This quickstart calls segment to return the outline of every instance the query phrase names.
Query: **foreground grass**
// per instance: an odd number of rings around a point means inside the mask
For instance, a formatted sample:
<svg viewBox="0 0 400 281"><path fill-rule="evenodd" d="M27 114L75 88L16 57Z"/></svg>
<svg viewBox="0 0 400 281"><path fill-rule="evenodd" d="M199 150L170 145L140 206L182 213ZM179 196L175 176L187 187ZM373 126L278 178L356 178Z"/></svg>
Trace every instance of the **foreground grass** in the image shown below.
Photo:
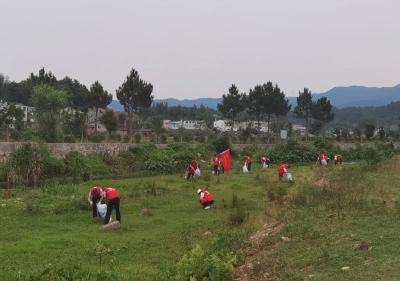
<svg viewBox="0 0 400 281"><path fill-rule="evenodd" d="M328 182L314 181L310 178L294 188L287 197L285 206L276 205L270 209L271 213L278 214L280 220L286 223L281 232L265 241L265 252L260 262L263 266L268 266L275 275L285 281L316 280L330 281L347 280L382 280L389 281L400 280L400 270L398 266L400 262L400 241L399 237L400 229L399 219L400 211L400 158L395 158L374 169L364 167L357 165L339 168L333 167L328 170L315 169L313 173L317 178L324 178ZM365 251L353 249L354 244L367 242L370 249ZM286 242L281 241L282 236L290 237L290 241ZM256 277L258 272L253 272Z"/></svg>
<svg viewBox="0 0 400 281"><path fill-rule="evenodd" d="M2 194L0 224L0 261L1 280L27 280L32 275L38 280L45 277L47 272L54 269L74 268L88 272L93 272L103 269L119 278L127 280L167 280L173 275L176 264L182 256L197 244L206 246L217 241L222 245L235 243L239 244L262 223L258 219L265 207L266 199L265 194L266 186L276 185L275 171L256 171L250 174L242 174L237 170L219 177L209 176L194 182L186 182L181 175L160 176L148 178L91 182L78 185L63 185L50 183L41 189ZM86 202L88 187L95 184L118 187L122 196L121 208L123 228L106 234L99 231L100 223L92 221L90 208ZM213 210L202 210L195 192L197 188L207 186L215 196L217 204ZM248 215L247 222L238 226L233 225L230 216L233 212L232 203L233 194L237 195L240 203ZM140 216L141 208L148 208L152 216Z"/></svg>
<svg viewBox="0 0 400 281"><path fill-rule="evenodd" d="M277 183L275 170L260 171L256 169L250 174L242 174L237 170L219 177L206 176L196 182L186 182L181 175L160 176L148 178L93 182L77 185L49 184L41 189L14 193L3 193L1 201L0 232L0 264L1 280L33 280L45 280L47 271L69 268L90 272L105 270L110 276L104 275L102 280L172 280L179 260L198 243L206 249L211 243L235 252L246 238L270 218L281 221L284 225L279 233L266 239L257 251L262 251L259 262L253 266L253 280L264 280L256 274L266 269L283 281L318 280L386 280L400 280L399 262L400 234L400 159L396 158L374 168L366 167L358 164L324 169L314 166L295 167L292 171L296 180L295 184ZM122 229L105 234L99 231L100 224L92 222L90 210L86 200L88 187L95 184L118 187L122 195ZM195 190L206 185L215 196L216 204L214 209L205 211L200 208ZM248 215L246 223L235 225L231 215L235 213L233 194L237 195L238 201ZM353 250L352 245L366 241L370 246L368 251ZM141 216L139 211L146 207L152 212L152 216ZM290 241L282 242L281 236L289 237ZM77 280L72 278L62 280Z"/></svg>

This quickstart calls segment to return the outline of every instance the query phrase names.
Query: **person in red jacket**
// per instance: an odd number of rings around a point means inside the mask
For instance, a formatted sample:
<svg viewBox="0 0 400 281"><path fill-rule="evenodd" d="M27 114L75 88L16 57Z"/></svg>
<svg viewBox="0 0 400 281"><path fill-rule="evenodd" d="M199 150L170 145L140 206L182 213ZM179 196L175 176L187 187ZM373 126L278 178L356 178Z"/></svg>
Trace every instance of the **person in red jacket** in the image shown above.
<svg viewBox="0 0 400 281"><path fill-rule="evenodd" d="M186 179L188 180L192 178L193 179L195 174L195 170L193 166L191 165L189 165L186 170Z"/></svg>
<svg viewBox="0 0 400 281"><path fill-rule="evenodd" d="M94 186L96 187L91 187L89 190L88 197L88 201L91 206L92 206L93 218L96 218L98 215L97 207L97 203L100 201L101 197L102 188L99 186Z"/></svg>
<svg viewBox="0 0 400 281"><path fill-rule="evenodd" d="M279 180L280 180L284 179L283 178L288 172L289 165L287 164L282 164L282 165L278 167L277 172L278 170Z"/></svg>
<svg viewBox="0 0 400 281"><path fill-rule="evenodd" d="M214 156L212 160L213 164L213 171L215 175L218 175L219 173L219 165L220 161L218 156L216 155L218 154L214 154Z"/></svg>
<svg viewBox="0 0 400 281"><path fill-rule="evenodd" d="M115 207L116 213L116 220L120 222L121 224L120 204L120 196L117 189L115 188L103 188L101 201L104 197L107 201L107 210L105 218L103 224L105 225L109 223L112 211Z"/></svg>
<svg viewBox="0 0 400 281"><path fill-rule="evenodd" d="M196 160L192 160L191 165L195 170L199 168L200 168L199 165L199 164Z"/></svg>
<svg viewBox="0 0 400 281"><path fill-rule="evenodd" d="M212 204L214 203L214 199L212 194L207 190L198 189L197 192L197 193L199 197L201 205L202 203L203 209L210 209Z"/></svg>
<svg viewBox="0 0 400 281"><path fill-rule="evenodd" d="M326 166L328 163L330 159L327 155L323 153L324 154L319 155L319 158L318 159L320 163L320 165Z"/></svg>
<svg viewBox="0 0 400 281"><path fill-rule="evenodd" d="M261 159L261 166L262 168L266 168L270 166L270 159L269 157L265 155L266 156L262 156Z"/></svg>
<svg viewBox="0 0 400 281"><path fill-rule="evenodd" d="M245 165L247 165L248 172L252 171L251 170L251 168L252 160L250 156L245 156L244 159Z"/></svg>
<svg viewBox="0 0 400 281"><path fill-rule="evenodd" d="M335 165L342 164L343 162L343 157L341 155L337 154L338 155L334 155L334 161Z"/></svg>

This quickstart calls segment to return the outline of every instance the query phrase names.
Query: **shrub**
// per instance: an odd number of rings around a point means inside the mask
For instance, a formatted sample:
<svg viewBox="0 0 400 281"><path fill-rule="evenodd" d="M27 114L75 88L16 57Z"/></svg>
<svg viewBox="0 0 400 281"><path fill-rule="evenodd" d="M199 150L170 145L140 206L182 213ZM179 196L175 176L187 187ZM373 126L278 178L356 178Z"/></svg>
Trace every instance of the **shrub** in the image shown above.
<svg viewBox="0 0 400 281"><path fill-rule="evenodd" d="M75 136L71 135L65 135L64 138L64 142L69 143L75 143L76 141Z"/></svg>
<svg viewBox="0 0 400 281"><path fill-rule="evenodd" d="M206 139L204 135L200 135L196 137L196 141L200 143L205 143Z"/></svg>
<svg viewBox="0 0 400 281"><path fill-rule="evenodd" d="M66 174L72 177L74 182L78 182L82 180L88 180L95 175L108 175L108 170L104 162L96 155L87 155L87 156L75 151L71 151L67 156L65 160L65 164Z"/></svg>
<svg viewBox="0 0 400 281"><path fill-rule="evenodd" d="M142 138L142 137L140 133L136 133L134 136L135 143L140 143Z"/></svg>
<svg viewBox="0 0 400 281"><path fill-rule="evenodd" d="M161 135L160 139L160 143L163 144L167 143L167 136L165 135Z"/></svg>
<svg viewBox="0 0 400 281"><path fill-rule="evenodd" d="M46 160L52 159L45 155L45 149L40 149L29 144L25 144L20 148L15 151L10 157L5 164L3 172L6 179L9 185L20 185L37 186L44 176ZM48 166L51 165L47 162Z"/></svg>
<svg viewBox="0 0 400 281"><path fill-rule="evenodd" d="M106 134L104 133L99 132L95 132L88 136L89 141L96 143L99 143L105 140L106 138Z"/></svg>
<svg viewBox="0 0 400 281"><path fill-rule="evenodd" d="M153 150L151 154L148 158L144 163L146 169L153 172L164 173L168 173L176 171L179 163L175 161L175 160L171 158L171 154L169 154L166 148L165 150Z"/></svg>
<svg viewBox="0 0 400 281"><path fill-rule="evenodd" d="M121 136L118 134L112 133L114 134L112 134L109 136L110 140L119 141L117 142L121 141Z"/></svg>
<svg viewBox="0 0 400 281"><path fill-rule="evenodd" d="M229 280L234 269L234 266L236 262L236 257L229 254L217 253L210 251L210 254L200 246L196 245L189 253L183 256L177 265L177 273L175 277L175 281L188 280L192 278L195 280Z"/></svg>
<svg viewBox="0 0 400 281"><path fill-rule="evenodd" d="M213 145L217 153L220 153L226 150L231 148L231 146L230 141L228 136L225 135L218 138L213 141Z"/></svg>
<svg viewBox="0 0 400 281"><path fill-rule="evenodd" d="M245 210L240 204L239 206L233 209L228 218L231 225L240 225L244 223L247 219L248 218L248 214Z"/></svg>

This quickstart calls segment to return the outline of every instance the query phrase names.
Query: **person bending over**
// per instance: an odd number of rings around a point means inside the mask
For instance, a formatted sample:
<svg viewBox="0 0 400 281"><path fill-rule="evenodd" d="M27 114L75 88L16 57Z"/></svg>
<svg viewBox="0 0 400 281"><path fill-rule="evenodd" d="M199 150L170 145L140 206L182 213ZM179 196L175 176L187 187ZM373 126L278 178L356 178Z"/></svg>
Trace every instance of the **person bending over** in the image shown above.
<svg viewBox="0 0 400 281"><path fill-rule="evenodd" d="M103 188L102 197L101 199L106 199L107 203L107 209L106 216L105 216L103 224L105 225L109 223L112 211L115 207L116 215L116 220L120 222L121 224L120 204L120 196L117 189L115 188Z"/></svg>
<svg viewBox="0 0 400 281"><path fill-rule="evenodd" d="M97 203L99 202L101 198L102 188L99 186L94 186L96 187L91 187L89 190L88 197L88 201L91 206L92 206L92 210L93 218L99 217L98 216Z"/></svg>

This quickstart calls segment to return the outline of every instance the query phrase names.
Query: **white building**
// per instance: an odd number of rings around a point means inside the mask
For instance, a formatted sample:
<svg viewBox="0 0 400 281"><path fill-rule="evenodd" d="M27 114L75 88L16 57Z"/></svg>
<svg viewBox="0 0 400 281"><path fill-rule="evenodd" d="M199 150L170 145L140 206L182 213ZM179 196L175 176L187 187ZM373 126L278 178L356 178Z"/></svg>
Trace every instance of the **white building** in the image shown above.
<svg viewBox="0 0 400 281"><path fill-rule="evenodd" d="M22 110L23 114L23 122L26 123L33 124L35 121L34 116L34 112L35 108L20 104L14 104L16 108ZM0 105L0 109L2 109L8 107L8 104L5 102ZM13 125L10 126L13 127Z"/></svg>
<svg viewBox="0 0 400 281"><path fill-rule="evenodd" d="M236 132L240 130L244 130L248 128L249 126L254 129L258 129L258 122L256 121L246 121L244 122L235 122L233 127L233 131ZM214 129L215 129L221 132L227 132L231 131L231 121L229 120L216 120L213 125ZM268 131L268 127L267 122L261 121L260 124L260 132L266 132Z"/></svg>
<svg viewBox="0 0 400 281"><path fill-rule="evenodd" d="M183 120L175 121L167 120L163 120L163 128L169 130L177 130L181 128L183 128L189 130L203 130L207 129L205 121L201 120Z"/></svg>
<svg viewBox="0 0 400 281"><path fill-rule="evenodd" d="M306 127L302 125L298 124L292 124L292 128L293 132L298 132L301 136L305 136L306 132Z"/></svg>
<svg viewBox="0 0 400 281"><path fill-rule="evenodd" d="M95 108L92 108L88 110L87 117L87 122L86 127L89 129L95 130L96 120L96 112ZM103 124L100 121L100 117L104 114L106 110L101 108L98 109L97 124L97 131L100 132L105 132L107 131Z"/></svg>
<svg viewBox="0 0 400 281"><path fill-rule="evenodd" d="M221 132L226 132L231 131L230 121L226 120L215 120L213 124L213 128Z"/></svg>

